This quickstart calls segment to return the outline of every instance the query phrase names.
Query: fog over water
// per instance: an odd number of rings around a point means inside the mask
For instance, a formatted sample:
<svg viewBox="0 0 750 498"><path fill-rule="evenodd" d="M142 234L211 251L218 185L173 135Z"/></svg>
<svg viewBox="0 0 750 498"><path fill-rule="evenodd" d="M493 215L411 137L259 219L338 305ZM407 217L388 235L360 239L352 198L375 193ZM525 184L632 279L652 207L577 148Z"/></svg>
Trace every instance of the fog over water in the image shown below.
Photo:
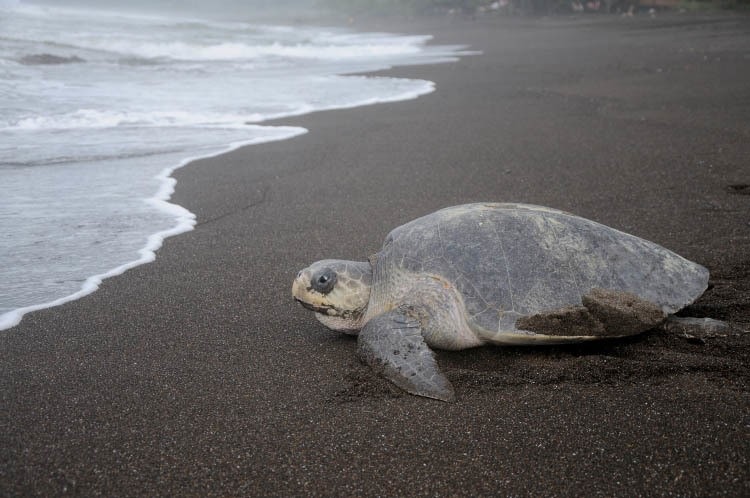
<svg viewBox="0 0 750 498"><path fill-rule="evenodd" d="M250 21L272 17L279 19L286 17L292 20L296 16L309 16L321 13L325 10L319 0L151 0L130 0L126 1L118 0L22 0L24 4L40 5L58 7L83 8L102 10L111 10L121 12L132 12L174 15L197 15L204 18L221 19L238 19ZM22 3L18 0L0 0L0 5Z"/></svg>
<svg viewBox="0 0 750 498"><path fill-rule="evenodd" d="M95 290L101 279L152 260L164 237L193 228L194 214L168 202L175 183L169 173L192 158L214 155L241 145L289 138L307 131L296 127L270 127L262 124L266 119L417 97L434 90L431 81L342 75L401 65L451 60L462 53L460 47L428 46L429 37L353 32L345 29L259 22L237 15L230 22L199 14L200 9L229 4L242 11L271 2L128 2L128 13L82 7L85 2L18 2L0 0L0 225L0 330L17 323L24 312L77 298ZM179 12L165 16L163 8L180 3ZM286 9L306 2L273 2ZM135 13L133 7L147 3L150 11ZM90 4L113 6L120 3L97 1ZM188 14L185 3L194 3L195 11Z"/></svg>

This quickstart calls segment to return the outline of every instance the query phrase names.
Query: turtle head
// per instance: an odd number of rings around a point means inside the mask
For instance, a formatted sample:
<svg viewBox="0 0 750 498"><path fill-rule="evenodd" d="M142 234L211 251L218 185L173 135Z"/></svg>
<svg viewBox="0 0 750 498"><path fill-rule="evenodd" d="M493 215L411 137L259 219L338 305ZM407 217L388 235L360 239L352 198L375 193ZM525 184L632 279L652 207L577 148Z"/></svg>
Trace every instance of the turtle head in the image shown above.
<svg viewBox="0 0 750 498"><path fill-rule="evenodd" d="M371 263L340 260L321 260L299 272L293 284L292 293L295 299L305 307L313 311L320 322L330 329L356 334L361 327L363 318L369 301L372 276Z"/></svg>

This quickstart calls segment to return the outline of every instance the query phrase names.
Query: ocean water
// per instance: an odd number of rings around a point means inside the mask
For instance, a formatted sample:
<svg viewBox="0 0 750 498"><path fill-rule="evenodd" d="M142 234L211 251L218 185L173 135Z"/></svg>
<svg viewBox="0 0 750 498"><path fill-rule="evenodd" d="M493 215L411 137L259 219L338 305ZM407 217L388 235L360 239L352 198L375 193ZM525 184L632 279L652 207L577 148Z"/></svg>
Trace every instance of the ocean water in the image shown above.
<svg viewBox="0 0 750 498"><path fill-rule="evenodd" d="M94 291L103 279L152 260L165 237L192 229L196 221L192 212L169 202L175 183L169 174L192 159L219 154L242 145L292 138L307 131L298 127L263 126L264 120L328 109L343 108L414 98L434 90L432 81L352 75L393 66L450 61L463 54L461 47L426 45L430 37L354 32L345 29L183 19L32 6L0 0L0 331L18 323L24 313L75 299Z"/></svg>

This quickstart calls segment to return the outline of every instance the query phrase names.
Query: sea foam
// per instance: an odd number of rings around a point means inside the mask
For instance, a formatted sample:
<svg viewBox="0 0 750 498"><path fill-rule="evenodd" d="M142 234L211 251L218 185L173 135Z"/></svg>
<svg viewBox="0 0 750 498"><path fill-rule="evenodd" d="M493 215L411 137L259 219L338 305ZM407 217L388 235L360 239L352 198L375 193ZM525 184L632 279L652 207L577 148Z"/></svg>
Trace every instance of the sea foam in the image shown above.
<svg viewBox="0 0 750 498"><path fill-rule="evenodd" d="M402 64L442 62L466 53L459 47L426 46L429 36L400 36L381 33L357 33L333 28L277 26L121 15L24 6L4 10L4 31L0 46L0 178L4 191L0 204L0 330L17 324L25 313L75 300L96 290L104 279L153 260L165 238L194 228L196 215L169 201L175 185L172 172L193 159L218 155L245 145L292 138L307 131L300 127L263 126L263 121L323 110L346 108L415 98L435 90L433 82L389 77L345 76ZM22 64L39 54L50 54L44 60L77 61L65 64Z"/></svg>
<svg viewBox="0 0 750 498"><path fill-rule="evenodd" d="M171 175L179 168L197 159L207 158L227 153L243 146L287 139L307 132L306 128L296 127L274 127L281 133L276 136L263 138L230 144L225 149L218 151L211 155L205 155L193 157L187 157L174 167L166 168L155 177L160 183L157 193L144 201L161 212L171 216L174 220L174 226L164 230L148 235L145 246L138 250L138 258L115 267L103 273L87 277L79 290L71 294L46 302L18 308L0 315L0 331L17 325L25 315L30 312L57 306L79 299L97 290L104 279L120 275L126 271L140 265L154 261L156 257L156 251L161 248L164 239L192 230L197 222L194 214L183 207L168 201L174 193L176 181Z"/></svg>

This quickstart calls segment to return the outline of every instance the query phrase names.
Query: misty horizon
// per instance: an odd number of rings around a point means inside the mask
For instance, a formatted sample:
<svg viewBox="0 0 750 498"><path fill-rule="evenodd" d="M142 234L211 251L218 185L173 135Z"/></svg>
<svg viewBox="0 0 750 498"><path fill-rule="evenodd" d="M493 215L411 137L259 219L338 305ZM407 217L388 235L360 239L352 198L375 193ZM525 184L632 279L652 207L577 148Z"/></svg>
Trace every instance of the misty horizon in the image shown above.
<svg viewBox="0 0 750 498"><path fill-rule="evenodd" d="M140 13L166 15L175 14L182 16L190 16L194 15L224 20L233 20L248 21L268 19L275 19L295 21L300 17L308 18L317 16L328 10L319 6L318 0L249 0L245 1L237 0L217 0L209 2L202 0L163 0L159 1L131 0L125 6L120 0L65 0L61 1L49 0L7 0L0 2L0 6L29 5L62 8L105 10L127 13Z"/></svg>

